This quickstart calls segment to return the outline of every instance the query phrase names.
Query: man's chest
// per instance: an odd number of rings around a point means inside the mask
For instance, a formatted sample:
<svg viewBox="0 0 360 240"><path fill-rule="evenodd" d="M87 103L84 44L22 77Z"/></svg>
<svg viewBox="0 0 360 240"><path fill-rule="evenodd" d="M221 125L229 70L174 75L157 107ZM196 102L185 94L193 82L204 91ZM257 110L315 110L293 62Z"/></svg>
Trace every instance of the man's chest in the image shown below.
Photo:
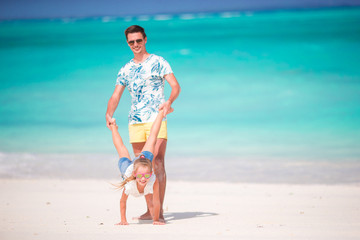
<svg viewBox="0 0 360 240"><path fill-rule="evenodd" d="M160 75L158 71L154 71L151 66L152 65L142 65L138 66L133 66L126 72L125 77L127 81L127 85L130 91L134 91L136 92L140 89L145 89L155 91L163 85L164 81L164 80Z"/></svg>

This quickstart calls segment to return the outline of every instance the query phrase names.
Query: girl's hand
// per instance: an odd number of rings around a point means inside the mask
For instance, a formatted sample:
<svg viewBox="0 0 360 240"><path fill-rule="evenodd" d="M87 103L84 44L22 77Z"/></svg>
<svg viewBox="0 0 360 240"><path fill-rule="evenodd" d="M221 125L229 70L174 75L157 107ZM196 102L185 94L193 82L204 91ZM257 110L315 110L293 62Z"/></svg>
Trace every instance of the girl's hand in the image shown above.
<svg viewBox="0 0 360 240"><path fill-rule="evenodd" d="M110 124L109 122L109 126L110 130L118 130L118 124L117 126L115 118L112 118Z"/></svg>
<svg viewBox="0 0 360 240"><path fill-rule="evenodd" d="M163 221L153 221L153 225L165 225L165 222Z"/></svg>
<svg viewBox="0 0 360 240"><path fill-rule="evenodd" d="M111 130L110 125L111 127L111 124L115 123L115 119L113 118L108 114L106 114L106 123L107 127Z"/></svg>
<svg viewBox="0 0 360 240"><path fill-rule="evenodd" d="M121 222L114 224L117 225L128 225L130 224L126 221L121 221Z"/></svg>
<svg viewBox="0 0 360 240"><path fill-rule="evenodd" d="M169 100L163 103L159 106L159 111L163 110L163 117L166 117L166 115L171 113L175 110L171 107L171 103Z"/></svg>

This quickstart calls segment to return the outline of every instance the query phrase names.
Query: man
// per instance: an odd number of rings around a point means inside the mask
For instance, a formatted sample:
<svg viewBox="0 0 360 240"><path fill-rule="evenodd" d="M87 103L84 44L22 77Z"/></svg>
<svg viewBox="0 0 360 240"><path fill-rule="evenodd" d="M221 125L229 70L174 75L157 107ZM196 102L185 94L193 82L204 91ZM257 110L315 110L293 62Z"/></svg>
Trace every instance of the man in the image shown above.
<svg viewBox="0 0 360 240"><path fill-rule="evenodd" d="M143 28L134 24L125 30L125 34L128 45L133 53L135 57L121 68L118 75L114 92L109 101L106 114L106 120L108 128L112 122L112 117L117 107L124 90L127 86L132 98L132 105L128 117L130 142L132 145L135 156L139 155L146 141L150 131L153 120L154 121L159 110L163 110L164 117L170 112L172 104L179 94L181 89L167 61L161 57L153 54L149 54L146 50L147 37ZM163 211L163 204L166 186L166 176L164 160L167 142L167 128L166 121L163 121L158 137L154 154L155 155L154 168L156 176L159 182L160 202L161 206L160 213L160 219L164 222ZM171 90L170 97L165 102L164 89L165 80L169 83ZM140 216L140 219L151 219L151 215L149 209L146 213Z"/></svg>

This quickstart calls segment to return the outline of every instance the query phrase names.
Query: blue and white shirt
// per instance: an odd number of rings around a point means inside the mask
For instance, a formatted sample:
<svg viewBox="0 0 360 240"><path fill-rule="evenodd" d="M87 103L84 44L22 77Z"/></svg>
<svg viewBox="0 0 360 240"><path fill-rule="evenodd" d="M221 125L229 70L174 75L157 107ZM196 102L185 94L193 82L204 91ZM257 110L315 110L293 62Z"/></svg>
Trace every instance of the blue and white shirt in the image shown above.
<svg viewBox="0 0 360 240"><path fill-rule="evenodd" d="M136 64L132 59L123 67L120 70L117 77L116 85L122 85L127 87L132 98L132 105L128 116L129 124L134 124L151 122L155 121L160 104L165 102L164 90L165 80L164 76L173 73L169 63L163 58L152 53L144 62Z"/></svg>

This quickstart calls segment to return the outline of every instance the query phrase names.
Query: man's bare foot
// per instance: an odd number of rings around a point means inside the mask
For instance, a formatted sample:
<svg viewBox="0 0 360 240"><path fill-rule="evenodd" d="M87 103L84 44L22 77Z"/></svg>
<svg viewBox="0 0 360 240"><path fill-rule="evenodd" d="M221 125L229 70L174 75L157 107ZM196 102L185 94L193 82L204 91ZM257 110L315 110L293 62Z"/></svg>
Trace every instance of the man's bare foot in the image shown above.
<svg viewBox="0 0 360 240"><path fill-rule="evenodd" d="M163 214L160 214L159 218L159 222L160 221L165 223L165 220Z"/></svg>
<svg viewBox="0 0 360 240"><path fill-rule="evenodd" d="M165 225L165 222L164 222L160 220L158 221L153 221L153 225Z"/></svg>
<svg viewBox="0 0 360 240"><path fill-rule="evenodd" d="M149 211L148 211L142 215L138 217L133 217L133 220L152 220L152 217Z"/></svg>

